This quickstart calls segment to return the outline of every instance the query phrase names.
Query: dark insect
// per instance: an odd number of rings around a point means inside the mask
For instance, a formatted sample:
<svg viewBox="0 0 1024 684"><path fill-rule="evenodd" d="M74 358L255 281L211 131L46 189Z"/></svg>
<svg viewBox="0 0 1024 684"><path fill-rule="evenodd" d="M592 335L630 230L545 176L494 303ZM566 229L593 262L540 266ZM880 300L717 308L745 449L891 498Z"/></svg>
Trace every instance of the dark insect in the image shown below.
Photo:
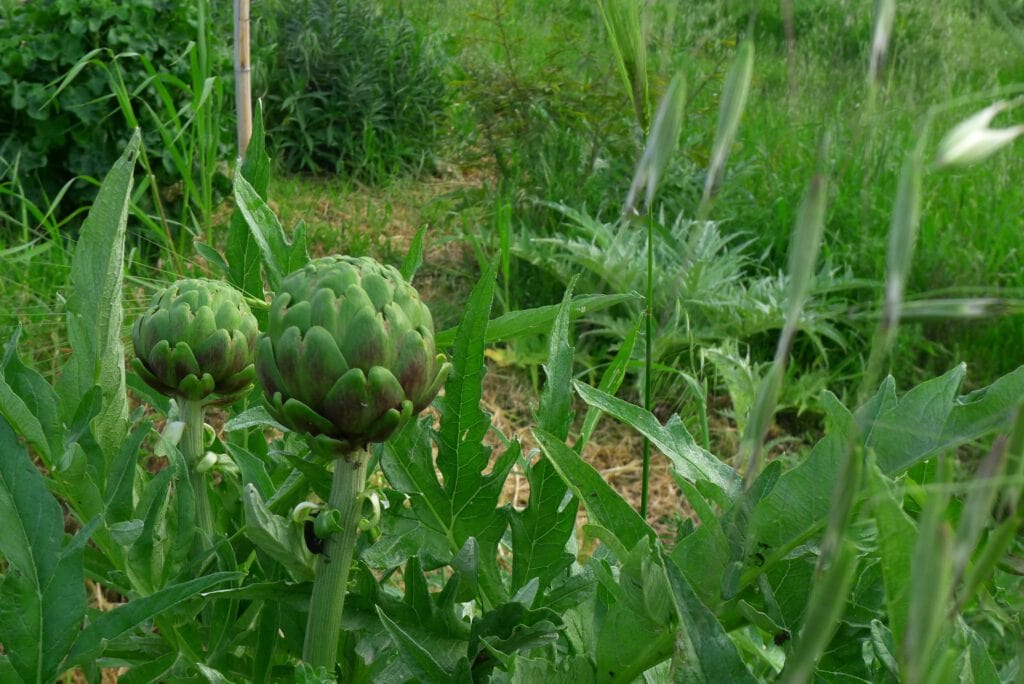
<svg viewBox="0 0 1024 684"><path fill-rule="evenodd" d="M319 554L323 553L325 541L315 534L314 521L312 516L304 522L304 536L305 544L312 554Z"/></svg>
<svg viewBox="0 0 1024 684"><path fill-rule="evenodd" d="M784 630L775 634L773 639L775 646L781 646L792 638L788 631Z"/></svg>

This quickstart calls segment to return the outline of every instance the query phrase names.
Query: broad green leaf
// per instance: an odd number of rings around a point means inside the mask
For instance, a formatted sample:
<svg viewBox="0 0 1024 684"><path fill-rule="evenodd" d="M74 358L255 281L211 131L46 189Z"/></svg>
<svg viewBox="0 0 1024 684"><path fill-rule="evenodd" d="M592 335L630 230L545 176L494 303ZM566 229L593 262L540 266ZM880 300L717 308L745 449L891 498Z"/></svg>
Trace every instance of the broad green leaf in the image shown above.
<svg viewBox="0 0 1024 684"><path fill-rule="evenodd" d="M677 416L673 416L666 425L662 425L653 414L641 408L576 381L574 386L582 399L589 405L596 407L620 421L632 427L645 436L668 458L677 473L692 483L704 480L718 487L730 498L734 498L739 494L740 478L734 470L697 445Z"/></svg>
<svg viewBox="0 0 1024 684"><path fill-rule="evenodd" d="M808 456L796 467L782 475L771 492L756 505L752 521L754 536L773 551L785 552L824 523L831 506L835 480L847 441L844 435L832 433L827 435L815 445Z"/></svg>
<svg viewBox="0 0 1024 684"><path fill-rule="evenodd" d="M152 684L153 682L164 681L165 676L175 667L181 657L178 652L174 651L157 658L149 662L134 666L126 672L118 676L117 684Z"/></svg>
<svg viewBox="0 0 1024 684"><path fill-rule="evenodd" d="M127 564L126 570L134 588L141 593L149 594L159 589L166 562L165 547L161 540L167 539L168 495L174 476L173 470L168 468L161 471L146 484L132 517L143 521L143 529L136 541L126 551Z"/></svg>
<svg viewBox="0 0 1024 684"><path fill-rule="evenodd" d="M382 520L382 533L375 543L364 551L360 557L363 562L376 569L390 569L398 567L407 560L414 557L418 558L427 569L434 569L450 562L453 554L447 537L444 532L425 524L420 518L417 511L405 508L399 500L393 500ZM435 525L442 526L440 520L434 520ZM433 485L440 489L435 478Z"/></svg>
<svg viewBox="0 0 1024 684"><path fill-rule="evenodd" d="M721 590L724 578L723 573L732 560L732 556L729 542L717 516L706 520L702 518L701 526L679 541L671 553L672 558L683 574L686 580L704 604L715 607L721 602Z"/></svg>
<svg viewBox="0 0 1024 684"><path fill-rule="evenodd" d="M284 567L295 581L303 582L312 581L314 575L312 555L305 544L301 528L287 519L270 512L255 487L250 484L243 488L243 505L245 517L245 535L260 549Z"/></svg>
<svg viewBox="0 0 1024 684"><path fill-rule="evenodd" d="M1010 419L1024 396L1024 365L998 379L988 386L956 398L952 410L943 427L940 450L947 450L986 434L1009 428Z"/></svg>
<svg viewBox="0 0 1024 684"><path fill-rule="evenodd" d="M531 658L517 654L505 662L505 667L511 673L510 684L534 684L539 681L548 684L591 684L596 681L596 674L590 659L582 655L567 656L564 660L556 662L549 658Z"/></svg>
<svg viewBox="0 0 1024 684"><path fill-rule="evenodd" d="M64 516L60 506L47 490L43 479L8 423L0 418L0 516L0 556L6 560L7 570L0 585L0 639L10 664L22 679L29 682L50 681L62 671L61 663L76 635L86 610L84 584L83 551L90 529L81 530L68 544L64 542Z"/></svg>
<svg viewBox="0 0 1024 684"><path fill-rule="evenodd" d="M547 608L531 608L518 601L512 600L489 611L473 621L468 653L471 659L477 660L484 650L511 655L519 651L525 652L552 644L556 642L561 621L555 612Z"/></svg>
<svg viewBox="0 0 1024 684"><path fill-rule="evenodd" d="M633 548L645 537L656 538L654 531L639 515L604 479L600 473L560 440L538 428L532 432L543 453L575 496L586 507L590 521L611 531L626 548Z"/></svg>
<svg viewBox="0 0 1024 684"><path fill-rule="evenodd" d="M916 525L905 513L893 490L895 484L873 464L868 468L867 485L874 507L872 513L878 529L878 544L881 560L888 616L888 626L896 643L901 644L905 628L910 597L910 589L913 579L911 572L911 557L917 537Z"/></svg>
<svg viewBox="0 0 1024 684"><path fill-rule="evenodd" d="M865 442L866 446L876 452L879 466L884 473L891 475L897 474L947 446L942 434L958 396L958 392L966 372L965 366L961 364L940 377L929 380L910 390L889 410L881 413L870 426L871 434Z"/></svg>
<svg viewBox="0 0 1024 684"><path fill-rule="evenodd" d="M246 295L260 299L264 297L263 279L260 270L261 259L259 246L250 231L244 216L237 207L231 217L225 251L229 281ZM253 131L240 172L261 199L266 200L270 171L270 159L266 152L261 101L257 101L253 117Z"/></svg>
<svg viewBox="0 0 1024 684"><path fill-rule="evenodd" d="M1024 372L1017 370L987 387L964 397L956 396L965 372L960 365L942 376L925 382L898 398L892 378L887 379L876 394L852 416L831 393L826 393L823 404L830 418L827 434L798 466L784 473L773 490L756 508L754 519L757 539L775 552L784 552L810 535L824 523L830 509L844 449L849 443L854 422L858 424L866 446L876 453L878 467L886 475L892 477L932 456L1006 426L1014 406L1012 396L1020 384L1018 396L1024 396Z"/></svg>
<svg viewBox="0 0 1024 684"><path fill-rule="evenodd" d="M973 682L977 684L1001 683L1002 679L989 652L989 647L977 632L961 622L959 626L968 643L968 648L963 651L963 666L961 672L961 682Z"/></svg>
<svg viewBox="0 0 1024 684"><path fill-rule="evenodd" d="M233 417L225 423L224 429L229 432L234 431L246 430L254 428L271 428L283 432L290 431L273 418L264 406L258 405L249 408L238 415Z"/></svg>
<svg viewBox="0 0 1024 684"><path fill-rule="evenodd" d="M40 374L22 363L17 352L17 343L22 329L18 328L6 346L3 360L0 364L0 413L16 431L24 437L40 455L44 463L51 467L63 448L64 430L60 415L59 399L53 389Z"/></svg>
<svg viewBox="0 0 1024 684"><path fill-rule="evenodd" d="M517 590L533 578L539 577L542 587L557 573L572 564L573 556L565 551L566 543L573 532L579 503L574 499L566 501L567 487L548 461L543 458L530 465L527 475L530 485L530 497L526 509L512 512L510 520L514 553L513 557L512 590ZM545 365L546 381L542 391L536 417L538 426L563 441L568 438L571 420L571 387L574 349L569 342L569 313L572 285L565 292L561 309L556 317L549 340L549 356Z"/></svg>
<svg viewBox="0 0 1024 684"><path fill-rule="evenodd" d="M190 599L199 597L201 593L221 583L242 579L243 573L219 572L170 586L148 596L135 598L110 611L102 613L81 631L63 666L67 668L90 662L101 655L108 642L153 619L162 613Z"/></svg>
<svg viewBox="0 0 1024 684"><path fill-rule="evenodd" d="M310 592L310 585L306 583L297 583L291 580L270 581L250 583L240 587L235 587L202 592L203 597L214 600L261 601L273 602L282 604L291 610L305 612L308 608Z"/></svg>
<svg viewBox="0 0 1024 684"><path fill-rule="evenodd" d="M418 640L413 637L400 626L388 617L381 609L377 607L378 616L392 639L404 662L418 680L430 682L451 682L455 684L468 684L472 681L468 673L468 662L459 677L459 672L448 672Z"/></svg>
<svg viewBox="0 0 1024 684"><path fill-rule="evenodd" d="M266 469L266 464L264 460L238 444L228 442L224 445L239 469L243 485L253 484L262 497L268 498L273 494L275 487Z"/></svg>
<svg viewBox="0 0 1024 684"><path fill-rule="evenodd" d="M9 657L6 655L0 655L0 681L9 682L19 682L20 677L17 671L11 664Z"/></svg>
<svg viewBox="0 0 1024 684"><path fill-rule="evenodd" d="M412 283L415 275L417 271L423 262L424 240L427 226L423 225L415 234L401 266L400 271L401 275L407 282Z"/></svg>
<svg viewBox="0 0 1024 684"><path fill-rule="evenodd" d="M536 308L506 313L488 322L484 339L486 345L532 335L546 335L550 330L551 325L561 307L560 305L549 305ZM617 304L636 301L641 298L637 293L594 295L578 295L573 298L571 313L573 318L608 308ZM435 342L438 349L444 349L453 345L457 336L457 328L450 328L435 334Z"/></svg>
<svg viewBox="0 0 1024 684"><path fill-rule="evenodd" d="M110 458L117 452L127 432L128 403L126 393L123 344L121 340L123 315L122 300L124 262L124 245L135 163L141 141L140 132L136 130L123 155L113 166L102 183L92 208L82 227L74 253L68 292L68 340L73 353L62 370L57 386L64 418L69 420L78 408L79 400L95 386L101 387L103 408L92 422L94 436L105 457Z"/></svg>
<svg viewBox="0 0 1024 684"><path fill-rule="evenodd" d="M276 290L284 276L306 264L309 260L306 248L304 228L300 225L296 230L292 242L287 239L277 217L266 202L246 179L239 168L235 175L234 186L237 206L248 226L251 235L259 249L271 289Z"/></svg>
<svg viewBox="0 0 1024 684"><path fill-rule="evenodd" d="M607 611L600 622L595 655L597 678L600 682L631 682L645 671L670 657L675 647L677 627L671 588L661 565L656 548L649 538L642 538L621 560L616 579L610 569L597 576L603 587L607 589L611 598Z"/></svg>
<svg viewBox="0 0 1024 684"><path fill-rule="evenodd" d="M668 581L672 589L675 608L680 618L679 639L683 647L676 665L676 681L728 682L735 683L756 681L740 657L735 646L715 616L699 599L680 570L671 559L664 557L663 561Z"/></svg>
<svg viewBox="0 0 1024 684"><path fill-rule="evenodd" d="M137 469L138 457L143 442L152 429L152 424L147 421L141 421L132 431L126 439L112 463L106 479L105 511L104 519L108 525L128 520L131 516L133 504L133 490Z"/></svg>
<svg viewBox="0 0 1024 684"><path fill-rule="evenodd" d="M433 419L425 418L419 421L411 421L396 435L384 443L381 455L381 467L390 484L411 498L413 504L410 515L415 517L419 524L423 525L432 539L438 534L446 540L447 552L444 557L445 562L458 551L462 544L456 543L448 508L448 498L435 473L429 424ZM394 565L402 563L413 554L399 558L392 555L388 549L382 548L370 554L382 553L381 558L397 561ZM400 523L396 521L395 525L409 535L411 542L415 541L415 529L408 522ZM409 546L399 545L392 548L403 548L407 551L412 550ZM390 516L389 512L385 518L385 526ZM387 543L383 538L377 543ZM428 543L425 548L433 546Z"/></svg>

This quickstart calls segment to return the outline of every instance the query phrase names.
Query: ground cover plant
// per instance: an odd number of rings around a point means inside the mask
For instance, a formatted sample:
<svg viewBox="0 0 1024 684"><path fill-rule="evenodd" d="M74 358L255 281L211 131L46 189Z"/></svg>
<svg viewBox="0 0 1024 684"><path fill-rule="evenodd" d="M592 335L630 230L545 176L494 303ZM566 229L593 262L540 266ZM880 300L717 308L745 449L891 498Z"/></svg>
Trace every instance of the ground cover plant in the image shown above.
<svg viewBox="0 0 1024 684"><path fill-rule="evenodd" d="M524 30L522 11L583 20L606 48L603 90L620 103L614 124L617 171L607 177L583 167L595 186L571 197L548 194L575 185L535 164L581 142L562 119L532 105L483 131L481 149L497 155L537 118L543 136L474 192L452 193L429 208L431 218L460 228L446 240L467 256L442 318L419 295L433 287L436 229L425 225L371 258L373 233L342 240L360 254L332 254L321 234L333 223L283 222L272 198L272 155L259 106L248 154L233 171L233 204L194 252L162 241L156 261L140 264L129 232L148 215L137 206L145 148L141 132L128 132L72 247L62 245L59 220L26 202L19 213L55 237L3 251L3 259L42 269L52 257L67 273L51 338L39 342L31 324L10 333L0 366L0 681L521 681L1017 681L1022 665L1020 538L1024 473L1024 367L980 377L958 362L934 374L898 369L904 319L977 316L1014 307L999 293L912 292L931 214L946 207L930 198L980 174L1001 178L1024 130L1013 122L1024 87L1011 84L930 102L889 142L862 126L869 147L888 148L870 199L843 191L850 154L842 130L812 135L785 180L786 206L762 234L729 227L746 212L734 195L750 172L746 125L758 117L759 61L787 89L786 3L753 13L720 3L698 3L685 15L653 2L648 32L637 6L612 0L570 10L537 0L524 9L466 1L499 36L492 45L521 93L564 105L558 93L531 90L540 72L514 52L517 41L547 41ZM869 107L887 102L883 64L915 59L886 42L928 26L936 13L881 1L868 24L846 34L835 54L864 60ZM537 373L515 432L483 409L485 381L497 361L529 353ZM587 454L603 422L640 436L630 461L642 475L637 499L614 487ZM884 207L884 226L872 278L853 279L855 249L829 228L837 218ZM672 35L672 25L717 36L743 30L745 40L716 42L717 68L689 73L651 37ZM846 8L796 4L791 22L806 45L826 40L813 26L846 21ZM811 400L821 423L779 445L784 412ZM671 517L655 519L648 484L656 467L672 481ZM993 3L962 22L1012 17L1012 8ZM723 396L734 441L716 434ZM596 207L584 200L596 186L611 198ZM344 179L320 192L357 193ZM527 492L507 493L521 473ZM456 128L471 120L454 108Z"/></svg>

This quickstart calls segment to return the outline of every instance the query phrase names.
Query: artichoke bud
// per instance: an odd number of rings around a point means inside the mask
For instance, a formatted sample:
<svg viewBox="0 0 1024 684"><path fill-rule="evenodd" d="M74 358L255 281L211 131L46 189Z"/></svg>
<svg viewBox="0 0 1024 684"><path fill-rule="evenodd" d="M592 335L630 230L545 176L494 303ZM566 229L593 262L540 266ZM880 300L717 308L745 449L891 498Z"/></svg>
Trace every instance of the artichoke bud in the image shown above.
<svg viewBox="0 0 1024 684"><path fill-rule="evenodd" d="M224 403L232 401L251 386L255 378L253 359L258 330L257 321L239 292L226 284L206 279L185 279L172 284L155 295L149 308L134 323L132 337L136 358L132 361L134 370L152 387L166 396L185 400Z"/></svg>
<svg viewBox="0 0 1024 684"><path fill-rule="evenodd" d="M285 278L272 303L267 331L261 335L256 348L256 372L272 415L290 429L310 435L318 446L330 453L342 454L364 447L367 443L383 441L434 399L451 369L443 354L436 354L432 316L416 291L395 269L368 258L333 256L315 260Z"/></svg>

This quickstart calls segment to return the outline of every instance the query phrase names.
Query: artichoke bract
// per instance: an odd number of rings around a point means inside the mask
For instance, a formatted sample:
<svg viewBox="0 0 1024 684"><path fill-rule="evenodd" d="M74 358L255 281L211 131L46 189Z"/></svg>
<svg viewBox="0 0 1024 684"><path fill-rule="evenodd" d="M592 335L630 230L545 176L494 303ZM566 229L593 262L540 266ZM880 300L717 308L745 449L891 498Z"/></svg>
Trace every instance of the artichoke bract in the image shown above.
<svg viewBox="0 0 1024 684"><path fill-rule="evenodd" d="M371 259L337 255L318 259L285 277L272 302L267 331L258 338L256 353L256 372L271 412L282 424L295 431L307 434L331 453L344 454L384 440L413 415L424 409L436 396L450 369L444 355L435 353L433 321L429 309L397 270Z"/></svg>
<svg viewBox="0 0 1024 684"><path fill-rule="evenodd" d="M224 283L203 279L185 279L174 283L156 294L149 308L134 322L132 338L136 357L132 362L135 370L150 386L167 396L183 400L222 403L230 401L249 388L255 380L254 348L259 331L257 322L240 292Z"/></svg>

